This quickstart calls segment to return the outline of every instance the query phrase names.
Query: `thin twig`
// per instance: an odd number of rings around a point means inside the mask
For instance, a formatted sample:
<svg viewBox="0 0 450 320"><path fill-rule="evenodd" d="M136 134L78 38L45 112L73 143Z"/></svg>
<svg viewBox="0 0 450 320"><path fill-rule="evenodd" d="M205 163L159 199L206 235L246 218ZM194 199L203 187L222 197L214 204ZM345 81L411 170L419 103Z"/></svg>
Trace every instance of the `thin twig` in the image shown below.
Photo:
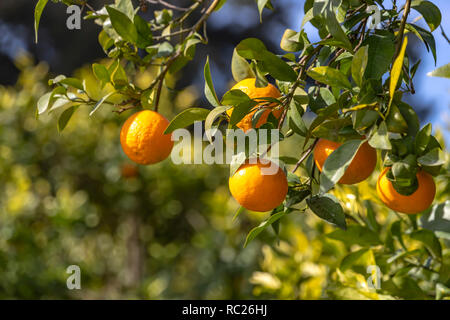
<svg viewBox="0 0 450 320"><path fill-rule="evenodd" d="M404 32L408 15L409 15L411 4L411 0L406 0L405 6L404 7L404 11L399 31L398 38L396 46L396 49L393 61L395 61L395 60L399 54L403 43Z"/></svg>
<svg viewBox="0 0 450 320"><path fill-rule="evenodd" d="M185 11L189 10L189 8L185 8L174 5L163 0L145 0L149 3L154 4L159 4L164 6L170 9L171 9L179 11Z"/></svg>
<svg viewBox="0 0 450 320"><path fill-rule="evenodd" d="M160 73L154 80L151 84L148 89L152 89L158 83L154 105L155 111L159 110L158 109L159 101L162 89L162 85L164 80L164 78L168 71L171 65L182 53L181 46L169 59L163 69ZM217 6L221 0L214 0L202 16L190 30L188 37L194 35L198 30L206 21Z"/></svg>
<svg viewBox="0 0 450 320"><path fill-rule="evenodd" d="M296 173L295 172L299 167L301 164L309 155L313 150L319 139L316 138L314 141L303 154L299 160L296 164L293 170L292 169L292 173Z"/></svg>

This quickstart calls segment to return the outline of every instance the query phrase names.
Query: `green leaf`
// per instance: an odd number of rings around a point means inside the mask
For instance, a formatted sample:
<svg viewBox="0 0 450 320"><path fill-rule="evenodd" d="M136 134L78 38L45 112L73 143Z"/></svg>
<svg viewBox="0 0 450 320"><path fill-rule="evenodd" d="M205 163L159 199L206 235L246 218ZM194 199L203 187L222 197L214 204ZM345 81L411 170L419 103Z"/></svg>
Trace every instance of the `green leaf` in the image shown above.
<svg viewBox="0 0 450 320"><path fill-rule="evenodd" d="M353 58L352 63L351 69L352 77L356 84L361 87L365 71L367 66L368 60L368 46L364 46L359 49L355 54Z"/></svg>
<svg viewBox="0 0 450 320"><path fill-rule="evenodd" d="M226 0L219 0L219 2L215 8L214 11L216 11L220 10L223 5L228 1Z"/></svg>
<svg viewBox="0 0 450 320"><path fill-rule="evenodd" d="M230 123L231 125L235 125L240 121L249 113L252 108L258 104L257 102L251 100L247 100L249 101L239 103L239 104L235 106L232 112L230 119Z"/></svg>
<svg viewBox="0 0 450 320"><path fill-rule="evenodd" d="M301 28L302 30L304 26L307 22L308 22L312 20L314 17L314 15L313 8L312 8L308 10L305 14L302 21Z"/></svg>
<svg viewBox="0 0 450 320"><path fill-rule="evenodd" d="M441 258L442 256L442 248L440 242L432 231L421 229L422 230L417 230L412 232L410 235L411 238L418 241L422 242L429 251L430 251L434 258Z"/></svg>
<svg viewBox="0 0 450 320"><path fill-rule="evenodd" d="M184 128L192 124L197 121L201 121L205 120L210 112L210 110L202 108L189 108L176 115L165 130L164 134L170 134L175 130L180 128Z"/></svg>
<svg viewBox="0 0 450 320"><path fill-rule="evenodd" d="M431 2L429 1L419 0L415 0L411 2L411 7L419 12L423 17L427 23L430 28L431 33L432 32L440 25L442 18L441 12L440 11L438 7Z"/></svg>
<svg viewBox="0 0 450 320"><path fill-rule="evenodd" d="M58 132L60 132L61 133L67 125L72 116L74 112L78 106L71 106L63 112L61 114L59 117L58 122L57 129L58 127Z"/></svg>
<svg viewBox="0 0 450 320"><path fill-rule="evenodd" d="M272 76L276 79L283 81L289 81L291 82L296 80L297 76L296 72L283 60L271 52L267 51L266 47L262 41L258 39L254 38L243 39L236 47L236 50L239 56L246 59L253 59L258 61L260 66Z"/></svg>
<svg viewBox="0 0 450 320"><path fill-rule="evenodd" d="M114 44L114 40L110 38L105 30L103 30L99 33L98 38L98 40L105 53L107 53L107 50Z"/></svg>
<svg viewBox="0 0 450 320"><path fill-rule="evenodd" d="M278 213L271 215L269 219L263 222L257 227L253 228L248 234L245 241L244 246L244 248L253 240L264 230L278 220L284 216L286 214L283 212L278 212Z"/></svg>
<svg viewBox="0 0 450 320"><path fill-rule="evenodd" d="M386 119L386 122L387 128L389 132L398 133L404 133L408 132L408 125L398 107L394 104L392 104L391 107L389 114Z"/></svg>
<svg viewBox="0 0 450 320"><path fill-rule="evenodd" d="M431 133L432 131L432 127L431 123L429 123L420 130L415 138L414 142L414 146L415 154L419 156L425 151L430 140Z"/></svg>
<svg viewBox="0 0 450 320"><path fill-rule="evenodd" d="M296 106L294 105L289 108L287 116L288 116L288 120L289 128L293 130L296 133L302 136L306 136L308 130L303 120L302 116L304 112L303 108L300 106Z"/></svg>
<svg viewBox="0 0 450 320"><path fill-rule="evenodd" d="M230 164L230 169L229 176L232 177L241 166L243 164L244 164L247 159L246 153L244 152L240 152L237 154L233 155Z"/></svg>
<svg viewBox="0 0 450 320"><path fill-rule="evenodd" d="M234 89L226 92L223 97L221 103L223 105L238 105L238 104L246 102L251 101L250 97L245 93L242 91L238 89Z"/></svg>
<svg viewBox="0 0 450 320"><path fill-rule="evenodd" d="M234 215L232 221L233 223L240 215L240 214L244 212L245 210L245 208L241 206L240 206Z"/></svg>
<svg viewBox="0 0 450 320"><path fill-rule="evenodd" d="M419 130L420 128L420 124L419 119L417 114L411 106L403 102L398 102L400 103L396 103L399 110L406 122L408 127L407 132L409 136L415 136Z"/></svg>
<svg viewBox="0 0 450 320"><path fill-rule="evenodd" d="M392 282L394 283L397 290L394 294L405 299L410 300L424 300L429 297L424 293L415 280L407 276L402 274L398 275L397 274L392 278ZM404 270L409 272L409 269ZM402 271L402 269L399 270Z"/></svg>
<svg viewBox="0 0 450 320"><path fill-rule="evenodd" d="M431 72L430 72L426 74L431 77L435 77L450 78L450 63L448 64L438 68Z"/></svg>
<svg viewBox="0 0 450 320"><path fill-rule="evenodd" d="M124 40L132 43L136 43L138 39L138 35L137 30L135 26L131 20L124 13L109 6L105 6L108 13L113 27L116 31Z"/></svg>
<svg viewBox="0 0 450 320"><path fill-rule="evenodd" d="M216 93L214 87L212 80L209 62L209 57L207 57L206 63L204 69L205 86L204 91L206 97L210 103L214 106L220 106L220 103Z"/></svg>
<svg viewBox="0 0 450 320"><path fill-rule="evenodd" d="M260 22L262 22L262 14L263 10L266 6L269 2L270 4L270 0L256 0L257 2L258 10L260 18Z"/></svg>
<svg viewBox="0 0 450 320"><path fill-rule="evenodd" d="M320 176L320 191L324 193L329 191L342 177L358 151L364 140L349 140L343 144L328 156L323 166L321 175Z"/></svg>
<svg viewBox="0 0 450 320"><path fill-rule="evenodd" d="M166 41L161 44L160 44L158 48L156 57L167 57L171 55L174 51L175 50L171 43L167 41Z"/></svg>
<svg viewBox="0 0 450 320"><path fill-rule="evenodd" d="M115 0L115 2L114 7L126 15L131 19L129 20L133 20L134 13L135 11L133 6L132 1L126 0Z"/></svg>
<svg viewBox="0 0 450 320"><path fill-rule="evenodd" d="M383 121L378 127L374 134L373 135L369 140L369 145L373 147L373 148L385 150L390 150L393 148L389 139L387 127L385 121Z"/></svg>
<svg viewBox="0 0 450 320"><path fill-rule="evenodd" d="M104 102L105 104L106 99L108 98L116 92L111 92L109 93L99 100L95 105L93 109L89 114L89 116L92 116L98 109Z"/></svg>
<svg viewBox="0 0 450 320"><path fill-rule="evenodd" d="M357 225L353 225L348 227L346 231L338 229L326 235L327 237L332 239L341 241L345 243L346 245L350 246L356 244L363 246L373 246L381 244L378 234L371 230L366 227Z"/></svg>
<svg viewBox="0 0 450 320"><path fill-rule="evenodd" d="M293 70L291 66L286 63L286 62L276 55L268 51L260 52L261 57L259 60L264 69L273 77L278 80L285 81L294 82L297 78L297 73Z"/></svg>
<svg viewBox="0 0 450 320"><path fill-rule="evenodd" d="M332 87L341 88L345 88L352 89L351 85L346 76L339 70L326 66L320 66L322 67L317 67L310 70L307 74L315 80L328 85Z"/></svg>
<svg viewBox="0 0 450 320"><path fill-rule="evenodd" d="M324 16L326 25L329 32L332 36L334 39L338 41L340 45L336 44L336 45L348 50L348 51L353 52L353 47L338 21L337 21L335 13L332 7L330 5L324 12Z"/></svg>
<svg viewBox="0 0 450 320"><path fill-rule="evenodd" d="M59 83L64 84L77 89L85 91L84 90L83 85L81 81L79 79L75 78L66 78L60 81L59 82Z"/></svg>
<svg viewBox="0 0 450 320"><path fill-rule="evenodd" d="M445 162L445 158L444 154L440 148L435 148L430 151L424 155L418 158L417 160L421 165L428 166L439 166L444 164Z"/></svg>
<svg viewBox="0 0 450 320"><path fill-rule="evenodd" d="M346 226L345 215L343 210L338 200L332 195L327 193L323 195L317 195L306 199L308 205L312 212L322 219L346 231Z"/></svg>
<svg viewBox="0 0 450 320"><path fill-rule="evenodd" d="M209 141L212 143L212 138L209 133L212 128L212 126L217 117L233 106L218 106L209 112L208 116L206 117L205 124L205 132Z"/></svg>
<svg viewBox="0 0 450 320"><path fill-rule="evenodd" d="M289 208L297 204L302 202L305 198L311 194L311 189L310 191L309 187L301 186L302 187L289 188L288 193L284 202L284 207ZM296 162L292 163L295 164Z"/></svg>
<svg viewBox="0 0 450 320"><path fill-rule="evenodd" d="M143 49L144 48L152 44L152 35L151 30L146 20L145 20L141 17L139 15L135 15L133 21L138 35L137 42L138 47Z"/></svg>
<svg viewBox="0 0 450 320"><path fill-rule="evenodd" d="M255 78L255 75L251 68L249 63L237 53L236 49L234 49L232 59L231 65L232 73L233 77L236 82L249 78Z"/></svg>
<svg viewBox="0 0 450 320"><path fill-rule="evenodd" d="M34 19L35 37L35 43L39 42L38 41L38 33L39 25L42 13L45 7L48 2L48 0L39 0L36 5L34 15Z"/></svg>
<svg viewBox="0 0 450 320"><path fill-rule="evenodd" d="M344 271L356 266L362 266L366 267L371 265L375 265L375 260L374 255L371 249L367 248L364 248L357 251L353 252L352 252L343 258L340 264L340 268L343 272Z"/></svg>
<svg viewBox="0 0 450 320"><path fill-rule="evenodd" d="M434 205L427 213L422 214L420 220L420 226L425 229L431 230L438 236L442 235L446 235L446 238L450 240L450 200L446 200L445 202L438 204Z"/></svg>
<svg viewBox="0 0 450 320"><path fill-rule="evenodd" d="M389 104L391 104L393 100L397 85L401 75L402 74L404 58L405 53L408 42L408 38L404 36L404 38L401 49L393 64L392 71L391 69L390 84L390 90L389 88L390 99Z"/></svg>
<svg viewBox="0 0 450 320"><path fill-rule="evenodd" d="M110 82L110 75L108 69L104 66L103 65L94 63L92 66L93 72L96 78L102 83L102 87L106 84Z"/></svg>
<svg viewBox="0 0 450 320"><path fill-rule="evenodd" d="M37 103L38 113L38 114L42 114L43 113L47 110L49 105L50 99L52 96L52 92L48 92L40 97Z"/></svg>
<svg viewBox="0 0 450 320"><path fill-rule="evenodd" d="M424 41L426 48L432 52L435 63L435 65L437 61L436 44L433 34L427 30L424 29L416 25L412 24L406 24L406 29L410 30L417 34L419 34L419 38Z"/></svg>
<svg viewBox="0 0 450 320"><path fill-rule="evenodd" d="M260 60L262 56L261 53L267 51L266 47L262 41L256 38L248 38L243 40L236 46L236 50L238 54L242 57L246 59L251 59Z"/></svg>
<svg viewBox="0 0 450 320"><path fill-rule="evenodd" d="M301 43L300 38L300 33L297 32L291 29L286 29L282 37L280 44L280 48L288 52L296 52L302 50L304 46L302 41Z"/></svg>
<svg viewBox="0 0 450 320"><path fill-rule="evenodd" d="M394 38L391 33L385 34L377 34L370 36L365 40L363 44L368 46L368 61L365 73L365 79L380 79L384 73L385 74L389 67L392 61L394 53L395 53Z"/></svg>

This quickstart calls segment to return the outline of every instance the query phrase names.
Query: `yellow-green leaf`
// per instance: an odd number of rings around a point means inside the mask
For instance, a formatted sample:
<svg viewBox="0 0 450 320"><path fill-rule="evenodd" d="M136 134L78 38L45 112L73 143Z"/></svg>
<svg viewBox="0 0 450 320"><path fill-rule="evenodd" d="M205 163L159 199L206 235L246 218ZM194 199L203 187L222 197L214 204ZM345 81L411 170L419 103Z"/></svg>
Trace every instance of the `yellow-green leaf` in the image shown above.
<svg viewBox="0 0 450 320"><path fill-rule="evenodd" d="M402 47L399 54L395 60L391 71L390 88L390 104L391 104L394 97L396 87L400 78L402 71L403 64L404 58L405 53L408 42L408 38L406 36L403 41Z"/></svg>

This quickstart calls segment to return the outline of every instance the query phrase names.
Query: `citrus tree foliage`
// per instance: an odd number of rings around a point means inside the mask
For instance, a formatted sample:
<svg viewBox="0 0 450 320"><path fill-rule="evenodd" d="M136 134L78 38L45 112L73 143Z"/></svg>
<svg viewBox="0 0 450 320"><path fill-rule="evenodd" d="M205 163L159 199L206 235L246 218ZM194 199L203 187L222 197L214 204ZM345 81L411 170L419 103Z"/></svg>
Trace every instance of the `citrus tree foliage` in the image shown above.
<svg viewBox="0 0 450 320"><path fill-rule="evenodd" d="M287 216L300 216L308 220L314 214L337 228L328 233L328 225L314 235L320 238L321 254L304 257L295 244L280 246L280 254L267 247L264 256L295 270L296 263L308 259L311 277L300 271L279 273L268 263L263 263L264 272L255 274L252 281L258 285L258 292L277 292L284 297L359 297L441 298L449 294L449 252L445 244L450 238L448 201L442 202L448 195L448 167L442 145L432 133L431 124L421 125L413 107L404 102L403 94L414 93L414 78L421 61L413 64L407 55L408 37L416 36L436 60L436 48L433 32L439 27L442 17L438 7L429 1L407 0L401 7L394 1L348 0L306 0L301 30L286 30L280 42L283 55L272 53L261 40L254 38L243 39L235 48L231 60L231 73L236 81L254 76L257 86L264 86L272 79L283 94L281 98L252 100L247 95L230 90L221 99L216 95L208 59L204 67L205 85L204 93L213 108L208 112L194 108L185 110L173 119L166 132L185 127L197 120L205 120L205 129L223 128L224 120L231 129L257 105L258 111L253 114L252 122L256 123L269 105L283 110L281 118L270 117L263 129L280 128L282 143L294 146L297 154L279 157L282 163L293 168L288 172L289 190L287 198L267 219L248 233L245 246L271 228L277 236L283 237L281 225L292 227ZM98 38L109 62L92 64L92 71L98 81L91 85L82 78L59 76L49 81L53 89L38 100L38 115L52 113L59 108L58 129L63 130L77 109L88 106L90 115L110 104L118 114L129 109L151 108L158 111L163 87L171 85L167 77L181 70L194 57L196 45L207 44L206 20L225 4L225 0L195 1L188 7L182 8L159 1L140 1L140 7L134 8L131 1L118 0L98 10L90 8L85 17L102 26ZM374 184L361 183L362 190L337 185L359 148L365 141L378 150L384 167L390 168L387 176L399 194L410 195L418 189L416 173L422 169L447 183L438 185L442 200L422 215L401 216L372 205ZM316 169L312 156L314 145L321 138L343 143L325 163L321 173ZM361 293L367 266L378 265L382 271L381 290L368 293ZM168 8L155 12L153 20L145 21L138 12L154 2L166 4ZM143 87L133 81L133 74L150 68L156 70L152 81ZM310 296L296 295L295 290L284 291L284 285L305 285L316 284ZM378 6L381 20L377 28L368 28L371 12L370 6ZM309 22L318 30L321 40L313 43L302 26ZM428 27L422 28L408 18L412 9L421 14ZM276 1L265 0L255 2L261 14L266 9L273 9ZM40 0L35 9L36 29L47 0ZM448 77L448 65L431 72L432 76ZM244 156L231 165L231 174L246 160ZM339 262L329 255L330 250L344 255ZM198 14L198 21L187 26L187 17ZM334 271L328 274L321 266L330 264ZM305 112L315 115L312 121L306 121ZM349 197L359 203L344 206ZM235 108L230 118L226 112L231 106ZM53 1L68 4L78 1ZM326 291L317 289L326 286Z"/></svg>

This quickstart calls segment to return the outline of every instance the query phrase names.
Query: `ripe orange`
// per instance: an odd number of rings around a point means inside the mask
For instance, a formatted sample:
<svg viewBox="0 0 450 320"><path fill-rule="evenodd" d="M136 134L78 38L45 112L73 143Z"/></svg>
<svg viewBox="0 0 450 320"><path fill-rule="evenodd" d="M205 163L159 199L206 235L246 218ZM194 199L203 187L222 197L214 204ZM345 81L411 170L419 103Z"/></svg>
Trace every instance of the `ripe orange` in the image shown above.
<svg viewBox="0 0 450 320"><path fill-rule="evenodd" d="M369 145L366 140L361 146L339 182L342 184L356 184L368 178L376 166L377 158L376 150ZM314 150L314 160L319 170L321 171L325 162L329 155L342 144L324 139L320 139L317 144Z"/></svg>
<svg viewBox="0 0 450 320"><path fill-rule="evenodd" d="M377 182L377 193L380 199L385 205L391 209L402 213L411 214L418 213L426 209L430 206L434 199L436 191L436 187L432 176L423 170L418 171L416 175L418 182L418 189L410 195L406 196L401 194L396 191L391 182L386 176L388 172L389 168L385 168L380 175Z"/></svg>
<svg viewBox="0 0 450 320"><path fill-rule="evenodd" d="M169 156L173 146L173 142L170 134L163 134L169 123L168 120L158 113L150 110L144 110L131 115L125 122L122 127L120 134L120 139L123 151L133 161L139 164L153 164L161 161Z"/></svg>
<svg viewBox="0 0 450 320"><path fill-rule="evenodd" d="M279 98L281 95L280 91L273 85L269 83L266 87L260 88L256 87L255 84L256 78L248 78L243 80L242 80L232 87L231 90L240 90L249 96L251 99L267 97L275 98ZM271 112L278 119L281 115L283 111L282 109L273 109L273 103L272 106L266 109L259 119L255 127L258 128L267 122L268 117ZM256 108L255 110L246 115L237 125L237 127L242 129L245 132L252 128L252 119L253 115L257 110ZM232 116L233 108L227 110L227 115Z"/></svg>
<svg viewBox="0 0 450 320"><path fill-rule="evenodd" d="M121 171L122 177L127 179L129 178L133 178L137 176L138 176L139 172L138 170L138 166L135 165L130 163L124 163L121 167Z"/></svg>
<svg viewBox="0 0 450 320"><path fill-rule="evenodd" d="M272 175L262 174L262 168L267 168L275 164L270 162L263 164L258 159L256 164L252 164L248 161L241 166L229 180L229 188L232 195L237 201L242 206L249 210L260 212L265 212L273 209L280 205L285 198L288 191L288 185L286 175L279 167L275 168L276 173Z"/></svg>

